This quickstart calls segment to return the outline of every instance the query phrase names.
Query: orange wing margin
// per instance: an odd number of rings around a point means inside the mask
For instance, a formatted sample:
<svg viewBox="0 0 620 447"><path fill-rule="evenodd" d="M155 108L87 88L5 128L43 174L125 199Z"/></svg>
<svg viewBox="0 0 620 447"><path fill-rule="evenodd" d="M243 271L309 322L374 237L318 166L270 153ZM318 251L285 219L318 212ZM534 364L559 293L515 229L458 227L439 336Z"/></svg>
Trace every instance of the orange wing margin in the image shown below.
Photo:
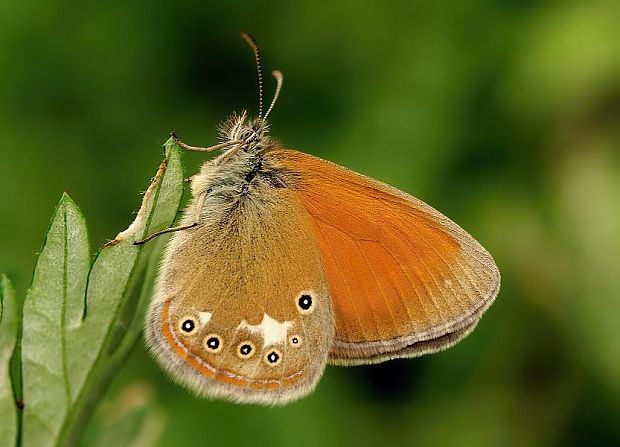
<svg viewBox="0 0 620 447"><path fill-rule="evenodd" d="M336 335L330 354L331 362L337 364L373 363L396 357L411 357L449 347L472 331L482 314L490 305L498 293L500 279L499 272L490 254L474 239L456 224L425 203L395 188L337 165L297 151L277 150L268 153L268 158L281 167L291 187L298 190L312 222L329 284L335 317Z"/></svg>

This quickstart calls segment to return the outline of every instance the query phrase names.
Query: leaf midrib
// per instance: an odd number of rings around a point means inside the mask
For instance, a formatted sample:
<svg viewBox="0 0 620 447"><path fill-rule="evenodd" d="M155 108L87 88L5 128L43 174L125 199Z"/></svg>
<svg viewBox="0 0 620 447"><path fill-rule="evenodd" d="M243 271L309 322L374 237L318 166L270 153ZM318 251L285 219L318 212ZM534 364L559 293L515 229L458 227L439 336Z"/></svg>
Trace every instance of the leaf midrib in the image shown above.
<svg viewBox="0 0 620 447"><path fill-rule="evenodd" d="M67 217L68 207L65 205L63 212L63 231L64 235L63 266L63 296L61 314L61 339L63 375L67 402L67 411L71 405L71 396L67 362L66 343L66 317L67 295L68 267L67 269L68 249L68 234Z"/></svg>

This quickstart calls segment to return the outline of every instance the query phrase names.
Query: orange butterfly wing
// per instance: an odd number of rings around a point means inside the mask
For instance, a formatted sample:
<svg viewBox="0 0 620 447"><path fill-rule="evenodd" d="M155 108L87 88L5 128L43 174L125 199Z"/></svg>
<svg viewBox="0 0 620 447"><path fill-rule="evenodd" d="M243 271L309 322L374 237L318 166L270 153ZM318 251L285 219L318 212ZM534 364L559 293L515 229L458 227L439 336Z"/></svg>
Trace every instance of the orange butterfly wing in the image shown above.
<svg viewBox="0 0 620 447"><path fill-rule="evenodd" d="M330 353L330 361L335 364L351 364L372 363L398 357L411 357L449 347L472 331L482 314L492 303L499 290L500 275L491 255L474 239L456 224L425 203L395 188L337 165L297 151L278 150L269 152L269 158L282 168L291 188L297 189L313 224L330 289L336 328L335 340Z"/></svg>

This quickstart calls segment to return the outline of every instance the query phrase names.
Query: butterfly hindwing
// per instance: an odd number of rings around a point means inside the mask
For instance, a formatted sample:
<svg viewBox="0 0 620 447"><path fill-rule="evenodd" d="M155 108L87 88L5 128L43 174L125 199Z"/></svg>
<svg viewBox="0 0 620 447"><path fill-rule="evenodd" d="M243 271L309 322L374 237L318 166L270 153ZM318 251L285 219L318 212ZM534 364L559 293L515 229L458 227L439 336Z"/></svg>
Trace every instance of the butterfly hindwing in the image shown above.
<svg viewBox="0 0 620 447"><path fill-rule="evenodd" d="M213 395L238 401L280 404L303 395L312 389L322 374L333 337L333 320L328 288L319 251L310 222L297 196L287 189L269 187L250 200L241 200L222 212L220 199L215 194L206 198L204 208L209 214L222 217L206 219L199 227L175 234L166 251L147 320L147 339L158 360L174 378L202 395ZM186 221L191 218L194 201L188 208Z"/></svg>
<svg viewBox="0 0 620 447"><path fill-rule="evenodd" d="M267 153L274 164L281 166L309 215L322 257L331 295L336 329L335 339L330 352L330 361L336 364L373 363L396 357L411 357L450 346L469 333L496 296L499 288L499 272L491 256L478 242L452 221L421 201L392 187L334 164L297 151L280 150Z"/></svg>

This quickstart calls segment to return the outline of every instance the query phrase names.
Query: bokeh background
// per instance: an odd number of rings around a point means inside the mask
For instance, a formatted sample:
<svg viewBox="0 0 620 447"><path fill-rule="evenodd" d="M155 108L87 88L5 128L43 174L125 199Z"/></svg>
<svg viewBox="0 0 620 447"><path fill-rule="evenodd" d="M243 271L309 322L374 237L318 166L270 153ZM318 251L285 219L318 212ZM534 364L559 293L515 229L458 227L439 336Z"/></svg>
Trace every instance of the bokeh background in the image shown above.
<svg viewBox="0 0 620 447"><path fill-rule="evenodd" d="M189 144L214 144L217 124L236 108L256 111L256 80L252 52L237 34L243 29L253 33L261 46L265 72L278 67L284 74L284 89L272 117L272 132L288 147L318 155L392 184L428 202L462 225L493 254L503 276L499 297L471 336L446 352L421 358L347 369L328 367L314 395L283 408L263 408L200 400L166 379L140 343L110 390L93 425L109 423L122 430L115 408L144 403L145 445L373 445L620 445L620 2L503 1L433 2L408 1L220 2L98 2L90 4L60 0L0 3L0 213L0 270L8 273L23 294L55 204L64 190L81 206L89 225L91 244L94 249L131 223L143 191L161 159L161 145L173 128ZM196 171L202 157L186 154L187 172ZM267 78L267 98L275 85Z"/></svg>

